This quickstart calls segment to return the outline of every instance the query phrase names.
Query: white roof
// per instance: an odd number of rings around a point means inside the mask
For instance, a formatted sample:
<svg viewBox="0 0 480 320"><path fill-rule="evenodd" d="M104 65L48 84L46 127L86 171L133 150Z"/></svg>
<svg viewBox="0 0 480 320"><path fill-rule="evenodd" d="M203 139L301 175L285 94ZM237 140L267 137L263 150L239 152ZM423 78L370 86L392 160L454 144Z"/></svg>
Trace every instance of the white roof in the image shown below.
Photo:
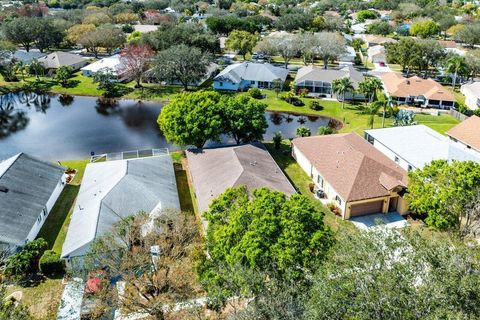
<svg viewBox="0 0 480 320"><path fill-rule="evenodd" d="M133 25L135 31L139 31L141 33L145 33L152 32L158 30L159 26L160 25L143 25L139 24L141 25Z"/></svg>
<svg viewBox="0 0 480 320"><path fill-rule="evenodd" d="M471 95L469 96L480 98L480 82L472 82L474 83L465 84L461 86L461 90L464 95Z"/></svg>
<svg viewBox="0 0 480 320"><path fill-rule="evenodd" d="M112 73L117 74L118 71L122 65L119 55L114 55L109 57L103 58L80 69L80 70L85 71L89 71L93 73L100 71L100 70L111 69Z"/></svg>
<svg viewBox="0 0 480 320"><path fill-rule="evenodd" d="M162 209L180 209L178 194L172 160L168 154L154 157L93 163L87 165L62 251L62 257L66 258L85 255L88 251L91 243L99 236L110 230L113 224L123 218L142 211L149 213Z"/></svg>
<svg viewBox="0 0 480 320"><path fill-rule="evenodd" d="M416 168L421 168L433 160L454 160L463 161L472 160L480 163L480 158L473 151L459 145L432 129L424 125L413 125L411 126L403 126L379 129L367 130L365 132L403 159L412 165Z"/></svg>

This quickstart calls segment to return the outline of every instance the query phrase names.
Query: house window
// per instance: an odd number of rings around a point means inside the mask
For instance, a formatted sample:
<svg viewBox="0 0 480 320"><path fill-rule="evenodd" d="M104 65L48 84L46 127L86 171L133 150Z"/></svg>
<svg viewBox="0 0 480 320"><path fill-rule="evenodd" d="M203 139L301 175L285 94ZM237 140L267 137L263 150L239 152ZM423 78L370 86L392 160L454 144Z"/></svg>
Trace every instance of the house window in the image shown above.
<svg viewBox="0 0 480 320"><path fill-rule="evenodd" d="M412 165L408 165L408 171L412 171L413 170L413 166Z"/></svg>
<svg viewBox="0 0 480 320"><path fill-rule="evenodd" d="M373 145L375 140L371 135L367 134L366 133L366 138L369 143Z"/></svg>
<svg viewBox="0 0 480 320"><path fill-rule="evenodd" d="M254 83L255 85L255 81L252 80L250 83L253 85Z"/></svg>
<svg viewBox="0 0 480 320"><path fill-rule="evenodd" d="M342 205L342 201L340 197L337 195L336 194L335 200L339 203L337 204Z"/></svg>
<svg viewBox="0 0 480 320"><path fill-rule="evenodd" d="M397 165L400 161L399 157L395 156L394 160L396 164L397 162Z"/></svg>
<svg viewBox="0 0 480 320"><path fill-rule="evenodd" d="M39 215L37 219L37 223L40 223L42 220L42 215L43 214Z"/></svg>
<svg viewBox="0 0 480 320"><path fill-rule="evenodd" d="M219 82L219 86L222 87L223 86L223 82Z"/></svg>
<svg viewBox="0 0 480 320"><path fill-rule="evenodd" d="M322 189L324 186L324 180L319 174L317 177L317 183Z"/></svg>

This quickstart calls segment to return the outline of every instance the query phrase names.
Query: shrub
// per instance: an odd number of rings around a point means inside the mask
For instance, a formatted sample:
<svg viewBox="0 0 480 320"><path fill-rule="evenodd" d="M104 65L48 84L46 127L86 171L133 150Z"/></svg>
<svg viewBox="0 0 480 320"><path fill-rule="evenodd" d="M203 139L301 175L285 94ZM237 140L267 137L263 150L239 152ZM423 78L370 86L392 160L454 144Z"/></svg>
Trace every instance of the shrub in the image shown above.
<svg viewBox="0 0 480 320"><path fill-rule="evenodd" d="M280 131L276 131L274 135L272 141L273 139L274 147L276 150L280 149L280 146L283 138L281 133Z"/></svg>
<svg viewBox="0 0 480 320"><path fill-rule="evenodd" d="M44 275L48 276L50 275L61 274L64 272L65 268L65 264L63 260L61 259L59 254L52 250L46 250L40 259L39 266L40 270Z"/></svg>
<svg viewBox="0 0 480 320"><path fill-rule="evenodd" d="M292 97L288 102L293 105L296 106L303 106L305 105L303 101L300 99L296 97Z"/></svg>
<svg viewBox="0 0 480 320"><path fill-rule="evenodd" d="M135 30L133 26L129 24L126 24L122 26L122 31L125 33L131 33L135 31Z"/></svg>
<svg viewBox="0 0 480 320"><path fill-rule="evenodd" d="M7 276L18 277L26 277L33 273L37 272L38 266L38 262L43 253L47 248L48 244L44 239L40 238L33 241L27 243L22 250L8 258L5 265L5 273Z"/></svg>
<svg viewBox="0 0 480 320"><path fill-rule="evenodd" d="M248 94L253 98L258 99L262 99L263 97L263 95L260 89L253 87L248 90Z"/></svg>
<svg viewBox="0 0 480 320"><path fill-rule="evenodd" d="M333 213L338 216L341 216L341 209L333 203L328 203L327 206L328 209Z"/></svg>
<svg viewBox="0 0 480 320"><path fill-rule="evenodd" d="M303 98L307 97L308 93L308 89L304 88L303 88L298 91L298 95L302 98Z"/></svg>
<svg viewBox="0 0 480 320"><path fill-rule="evenodd" d="M279 99L285 101L288 99L289 99L289 97L287 93L283 93L279 95Z"/></svg>
<svg viewBox="0 0 480 320"><path fill-rule="evenodd" d="M309 108L316 111L320 111L324 109L324 107L320 105L320 102L316 100L311 100L309 103Z"/></svg>
<svg viewBox="0 0 480 320"><path fill-rule="evenodd" d="M334 128L333 128L329 126L322 126L318 128L318 135L329 135L337 132L336 131Z"/></svg>
<svg viewBox="0 0 480 320"><path fill-rule="evenodd" d="M299 137L306 137L311 136L311 132L310 129L302 125L303 126L299 126L296 130L296 135Z"/></svg>

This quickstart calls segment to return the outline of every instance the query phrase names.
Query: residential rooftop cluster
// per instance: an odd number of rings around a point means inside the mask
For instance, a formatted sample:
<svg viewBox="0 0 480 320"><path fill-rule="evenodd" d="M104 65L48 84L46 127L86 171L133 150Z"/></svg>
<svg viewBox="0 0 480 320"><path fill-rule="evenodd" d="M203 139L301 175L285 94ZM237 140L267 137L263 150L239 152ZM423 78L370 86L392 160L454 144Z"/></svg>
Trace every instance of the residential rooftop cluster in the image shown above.
<svg viewBox="0 0 480 320"><path fill-rule="evenodd" d="M480 3L473 1L272 1L124 1L49 0L36 2L0 0L0 320L154 319L379 319L480 318L480 258Z"/></svg>

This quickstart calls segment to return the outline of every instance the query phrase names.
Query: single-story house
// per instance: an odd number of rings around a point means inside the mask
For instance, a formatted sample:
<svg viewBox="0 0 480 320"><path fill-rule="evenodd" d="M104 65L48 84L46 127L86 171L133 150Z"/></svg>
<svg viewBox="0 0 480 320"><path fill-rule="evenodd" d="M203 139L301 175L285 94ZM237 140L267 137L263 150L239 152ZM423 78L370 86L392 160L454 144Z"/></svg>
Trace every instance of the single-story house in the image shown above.
<svg viewBox="0 0 480 320"><path fill-rule="evenodd" d="M470 160L480 162L480 156L476 155L473 151L451 141L446 137L430 128L424 125L414 125L410 126L401 126L388 128L365 130L365 139L381 152L405 170L410 171L416 169L420 169L434 160L452 160L465 161Z"/></svg>
<svg viewBox="0 0 480 320"><path fill-rule="evenodd" d="M326 69L310 65L300 68L298 71L294 81L296 91L307 88L309 96L336 97L332 90L332 85L333 81L346 77L351 80L355 89L357 89L360 82L364 80L363 74L351 66L347 66L341 69ZM359 99L364 99L364 95L357 93L347 93L345 97L346 100ZM337 98L343 98L342 96Z"/></svg>
<svg viewBox="0 0 480 320"><path fill-rule="evenodd" d="M365 35L363 38L368 48L369 47L380 45L384 46L383 45L391 43L397 43L398 41L392 38L368 34L369 35Z"/></svg>
<svg viewBox="0 0 480 320"><path fill-rule="evenodd" d="M80 258L88 252L92 243L97 238L111 230L112 226L121 219L142 211L153 215L164 209L172 209L179 210L180 206L173 165L171 157L167 155L92 163L87 165L75 205L61 255L66 260L72 262L73 258Z"/></svg>
<svg viewBox="0 0 480 320"><path fill-rule="evenodd" d="M43 64L44 68L50 71L54 71L63 66L71 67L73 71L76 71L83 67L87 65L88 63L87 59L79 55L67 52L56 51L38 59L39 62Z"/></svg>
<svg viewBox="0 0 480 320"><path fill-rule="evenodd" d="M383 62L384 64L387 60L386 59L386 51L384 46L380 45L374 45L376 46L369 47L367 50L368 60L373 63L379 63Z"/></svg>
<svg viewBox="0 0 480 320"><path fill-rule="evenodd" d="M472 110L474 110L480 108L480 82L474 82L462 85L460 90L461 92L465 97L465 102L466 106Z"/></svg>
<svg viewBox="0 0 480 320"><path fill-rule="evenodd" d="M221 90L243 91L253 87L260 88L271 88L272 84L275 80L279 80L284 83L288 75L288 69L274 66L268 63L263 63L244 62L240 63L229 65L214 78L214 89Z"/></svg>
<svg viewBox="0 0 480 320"><path fill-rule="evenodd" d="M346 46L345 48L346 52L339 57L339 60L340 64L345 63L353 63L355 59L356 55L355 49L354 48L350 46Z"/></svg>
<svg viewBox="0 0 480 320"><path fill-rule="evenodd" d="M407 214L408 206L403 197L407 187L407 175L405 170L384 155L365 140L355 133L315 136L293 139L292 144L292 154L300 166L311 178L315 185L316 195L324 202L332 203L340 209L342 218L347 219L357 216L391 212L397 212L401 214Z"/></svg>
<svg viewBox="0 0 480 320"><path fill-rule="evenodd" d="M39 51L31 50L28 52L25 50L16 50L13 54L11 58L12 59L18 61L20 61L26 64L30 64L33 60L37 59L37 60L47 55L46 53L43 53Z"/></svg>
<svg viewBox="0 0 480 320"><path fill-rule="evenodd" d="M65 168L60 166L39 160L24 153L20 153L0 162L0 248L13 251L21 247L27 242L35 239L62 191L66 182Z"/></svg>
<svg viewBox="0 0 480 320"><path fill-rule="evenodd" d="M288 195L294 194L296 191L272 157L262 144L258 143L224 147L199 149L190 149L186 153L190 175L193 183L195 198L199 211L203 212L207 211L212 200L216 198L224 192L227 188L245 186L250 190L265 187L282 192Z"/></svg>
<svg viewBox="0 0 480 320"><path fill-rule="evenodd" d="M467 148L476 152L480 158L480 117L473 115L448 131L446 133L449 138L455 142Z"/></svg>
<svg viewBox="0 0 480 320"><path fill-rule="evenodd" d="M416 105L422 107L430 107L444 109L449 109L455 105L455 98L451 92L440 84L431 78L425 79L416 76L408 78L403 77L402 74L391 72L381 74L380 79L382 80L385 91L388 96L392 97L394 102L398 104L403 104Z"/></svg>
<svg viewBox="0 0 480 320"><path fill-rule="evenodd" d="M438 43L444 48L447 53L451 53L463 56L466 54L465 50L458 48L456 42L452 40L439 40Z"/></svg>
<svg viewBox="0 0 480 320"><path fill-rule="evenodd" d="M128 80L124 73L122 70L123 65L121 60L120 55L117 54L112 56L101 59L86 66L81 68L82 74L89 77L94 76L94 74L100 71L107 70L109 69L112 73L112 74L116 76L118 81L123 81Z"/></svg>

